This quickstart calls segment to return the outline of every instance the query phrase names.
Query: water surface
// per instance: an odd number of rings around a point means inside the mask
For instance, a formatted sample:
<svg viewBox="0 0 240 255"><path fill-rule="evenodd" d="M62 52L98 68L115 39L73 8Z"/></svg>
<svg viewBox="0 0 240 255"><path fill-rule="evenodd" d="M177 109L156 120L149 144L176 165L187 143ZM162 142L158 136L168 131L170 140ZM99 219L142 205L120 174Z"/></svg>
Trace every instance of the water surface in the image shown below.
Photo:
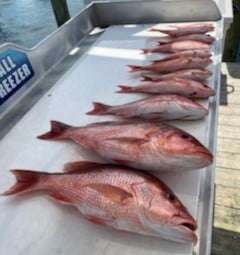
<svg viewBox="0 0 240 255"><path fill-rule="evenodd" d="M0 44L7 42L12 42L29 48L32 47L56 29L57 27L50 0L0 0ZM82 0L68 0L69 11L71 16L75 15L82 9L84 5Z"/></svg>

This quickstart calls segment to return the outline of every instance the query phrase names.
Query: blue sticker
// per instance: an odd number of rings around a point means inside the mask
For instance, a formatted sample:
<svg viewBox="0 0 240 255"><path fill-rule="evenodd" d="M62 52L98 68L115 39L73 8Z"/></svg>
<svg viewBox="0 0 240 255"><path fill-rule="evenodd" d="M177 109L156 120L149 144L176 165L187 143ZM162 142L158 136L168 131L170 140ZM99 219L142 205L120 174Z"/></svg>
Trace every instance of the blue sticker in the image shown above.
<svg viewBox="0 0 240 255"><path fill-rule="evenodd" d="M9 49L0 55L0 105L2 104L9 98L28 81L34 76L34 72L26 54L17 50Z"/></svg>

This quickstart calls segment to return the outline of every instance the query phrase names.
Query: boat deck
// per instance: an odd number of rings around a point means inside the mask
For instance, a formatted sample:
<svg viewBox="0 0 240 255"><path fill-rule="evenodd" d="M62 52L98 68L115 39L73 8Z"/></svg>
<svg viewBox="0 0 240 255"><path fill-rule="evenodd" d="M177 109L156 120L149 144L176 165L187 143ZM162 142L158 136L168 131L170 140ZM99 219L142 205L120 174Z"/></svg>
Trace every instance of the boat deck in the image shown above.
<svg viewBox="0 0 240 255"><path fill-rule="evenodd" d="M239 255L240 249L240 63L222 63L222 74L221 95L219 113L218 140L217 151L215 190L214 220L212 246L212 255Z"/></svg>

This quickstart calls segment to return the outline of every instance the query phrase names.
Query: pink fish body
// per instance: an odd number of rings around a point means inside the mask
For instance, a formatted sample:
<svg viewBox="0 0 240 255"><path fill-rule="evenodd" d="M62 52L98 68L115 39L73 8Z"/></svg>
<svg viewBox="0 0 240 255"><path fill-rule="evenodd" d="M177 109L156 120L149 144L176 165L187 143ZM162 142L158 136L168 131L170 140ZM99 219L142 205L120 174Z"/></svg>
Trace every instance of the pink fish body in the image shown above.
<svg viewBox="0 0 240 255"><path fill-rule="evenodd" d="M16 184L7 191L2 194L6 196L20 193L28 193L36 191L41 191L52 198L61 203L76 207L85 218L92 222L117 229L156 237L178 242L188 243L197 241L197 235L193 232L197 229L197 224L184 206L168 187L161 181L146 172L133 170L127 167L93 163L94 162L75 162L67 165L67 169L69 173L53 173L39 172L24 170L11 170L17 180Z"/></svg>
<svg viewBox="0 0 240 255"><path fill-rule="evenodd" d="M166 44L162 45L159 46L155 48L143 49L143 54L156 53L175 53L180 51L191 50L197 50L195 49L202 50L209 50L210 48L209 44L197 41L189 40L183 40L185 41L180 41L170 42Z"/></svg>
<svg viewBox="0 0 240 255"><path fill-rule="evenodd" d="M183 25L178 25L180 26L175 25L171 25L169 29L155 29L153 28L148 31L152 31L164 33L172 37L178 37L187 35L192 34L206 34L204 33L210 32L214 30L214 26L212 24L206 23L197 23L199 24Z"/></svg>
<svg viewBox="0 0 240 255"><path fill-rule="evenodd" d="M186 51L181 51L176 53L172 53L165 57L161 59L152 61L154 63L159 62L163 62L167 60L175 59L181 57L195 57L208 58L212 56L210 50L184 50Z"/></svg>
<svg viewBox="0 0 240 255"><path fill-rule="evenodd" d="M73 127L56 121L52 121L50 131L37 138L48 140L72 140L79 144L85 148L98 154L109 162L127 165L134 168L158 171L180 171L198 169L208 165L212 163L213 157L209 150L193 137L185 132L172 126L163 123L129 122L103 122L90 124L82 127Z"/></svg>
<svg viewBox="0 0 240 255"><path fill-rule="evenodd" d="M142 93L159 94L175 94L180 95L191 98L207 98L215 95L215 91L207 85L197 81L177 78L173 78L173 79L157 81L155 82L145 82L141 84L138 86L132 87L123 85L119 85L119 86L121 90L117 92L120 93L133 93L138 92Z"/></svg>
<svg viewBox="0 0 240 255"><path fill-rule="evenodd" d="M212 60L208 58L188 57L179 57L179 58L158 62L153 62L152 64L144 66L130 65L128 66L130 67L132 72L143 71L150 71L160 73L166 73L187 69L199 69L207 67L212 61Z"/></svg>
<svg viewBox="0 0 240 255"><path fill-rule="evenodd" d="M206 34L189 34L191 35L187 35L179 37L172 39L170 39L166 41L159 41L158 43L159 45L163 45L171 42L182 41L186 40L199 41L204 43L211 44L215 41L215 38L210 35Z"/></svg>
<svg viewBox="0 0 240 255"><path fill-rule="evenodd" d="M212 72L208 70L196 69L186 69L184 70L180 70L173 72L165 74L159 75L144 75L142 76L144 81L158 81L167 80L175 78L189 79L197 81L203 81L209 78L212 74Z"/></svg>
<svg viewBox="0 0 240 255"><path fill-rule="evenodd" d="M96 102L93 103L94 109L86 114L93 115L114 115L126 118L132 118L137 117L152 121L161 121L181 119L182 120L194 120L204 118L208 114L208 110L201 105L187 98L181 96L175 95L160 95L156 96L153 96L129 103L117 106L111 106Z"/></svg>

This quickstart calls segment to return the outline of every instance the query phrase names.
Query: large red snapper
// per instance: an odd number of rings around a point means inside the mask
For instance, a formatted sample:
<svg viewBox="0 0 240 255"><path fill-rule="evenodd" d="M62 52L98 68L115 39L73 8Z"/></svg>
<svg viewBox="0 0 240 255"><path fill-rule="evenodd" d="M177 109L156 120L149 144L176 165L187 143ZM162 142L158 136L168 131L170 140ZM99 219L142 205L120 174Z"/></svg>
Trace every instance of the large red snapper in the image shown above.
<svg viewBox="0 0 240 255"><path fill-rule="evenodd" d="M37 138L48 140L72 140L79 144L85 148L98 154L109 162L122 164L141 169L159 171L180 171L198 169L206 166L212 163L213 157L209 150L202 145L199 141L189 134L172 126L162 123L132 122L103 122L95 123L80 127L74 127L55 121L51 121L51 130Z"/></svg>
<svg viewBox="0 0 240 255"><path fill-rule="evenodd" d="M194 232L197 228L197 224L184 206L168 187L161 181L146 172L131 169L127 167L101 164L90 162L75 162L67 165L68 173L51 173L22 170L11 170L17 180L16 184L7 191L2 194L6 196L20 193L24 193L36 191L41 191L59 202L76 207L86 219L99 224L112 227L119 230L134 232L140 234L153 236L178 242L196 242L197 238Z"/></svg>

